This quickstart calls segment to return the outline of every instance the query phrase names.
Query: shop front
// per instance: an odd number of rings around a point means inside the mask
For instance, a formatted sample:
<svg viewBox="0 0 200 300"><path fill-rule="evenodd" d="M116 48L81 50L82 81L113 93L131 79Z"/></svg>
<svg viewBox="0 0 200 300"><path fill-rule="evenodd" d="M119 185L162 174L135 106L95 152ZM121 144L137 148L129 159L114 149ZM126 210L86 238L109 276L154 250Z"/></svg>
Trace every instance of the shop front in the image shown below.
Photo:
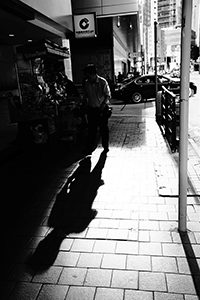
<svg viewBox="0 0 200 300"><path fill-rule="evenodd" d="M17 78L18 83L19 97L10 97L9 102L11 121L18 123L18 131L17 140L23 148L29 148L38 145L47 145L52 147L61 139L68 139L76 140L75 134L78 121L75 117L75 110L80 104L80 99L76 89L72 90L73 83L66 78L64 67L64 60L69 58L69 49L60 46L48 40L42 40L34 43L30 43L17 47L17 53L15 59ZM69 81L72 85L69 91Z"/></svg>

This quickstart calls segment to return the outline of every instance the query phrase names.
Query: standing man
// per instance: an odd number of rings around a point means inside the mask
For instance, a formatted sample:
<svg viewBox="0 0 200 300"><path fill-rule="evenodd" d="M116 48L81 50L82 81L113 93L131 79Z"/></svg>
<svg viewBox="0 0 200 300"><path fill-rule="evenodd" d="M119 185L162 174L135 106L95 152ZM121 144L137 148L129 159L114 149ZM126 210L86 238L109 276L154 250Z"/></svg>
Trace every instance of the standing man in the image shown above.
<svg viewBox="0 0 200 300"><path fill-rule="evenodd" d="M110 89L108 83L105 78L101 77L97 73L96 67L91 64L85 67L83 71L86 79L84 85L84 92L83 99L85 102L87 108L88 128L88 134L86 142L86 147L84 151L85 154L90 155L95 148L95 145L98 127L99 127L102 141L102 145L105 152L109 152L109 136L108 121L107 110L109 102L111 95Z"/></svg>

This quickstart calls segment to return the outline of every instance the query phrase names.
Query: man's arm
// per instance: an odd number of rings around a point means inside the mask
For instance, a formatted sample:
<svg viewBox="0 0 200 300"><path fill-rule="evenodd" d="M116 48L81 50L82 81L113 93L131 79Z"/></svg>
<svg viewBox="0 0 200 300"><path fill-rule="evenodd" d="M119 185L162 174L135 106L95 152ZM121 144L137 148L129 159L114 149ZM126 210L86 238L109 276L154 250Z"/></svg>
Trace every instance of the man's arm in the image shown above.
<svg viewBox="0 0 200 300"><path fill-rule="evenodd" d="M103 90L104 94L105 97L103 102L100 107L100 110L102 110L107 106L105 105L109 105L110 103L111 95L110 88L107 81L105 79L104 84Z"/></svg>

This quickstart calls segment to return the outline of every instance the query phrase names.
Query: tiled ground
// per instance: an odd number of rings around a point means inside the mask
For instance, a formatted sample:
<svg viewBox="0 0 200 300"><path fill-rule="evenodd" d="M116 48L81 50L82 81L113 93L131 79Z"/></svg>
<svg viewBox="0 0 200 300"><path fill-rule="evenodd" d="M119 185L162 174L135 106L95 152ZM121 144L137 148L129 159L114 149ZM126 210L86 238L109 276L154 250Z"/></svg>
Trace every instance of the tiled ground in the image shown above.
<svg viewBox="0 0 200 300"><path fill-rule="evenodd" d="M4 199L6 203L11 195L16 198L7 204L2 216L13 208L6 231L1 264L1 299L26 300L164 300L199 300L200 290L200 205L198 196L194 197L190 187L187 207L188 233L179 235L178 229L178 199L177 195L178 175L177 164L169 151L153 117L126 117L113 115L110 121L110 151L106 157L103 153L101 147L97 148L91 157L84 160L79 164L82 158L78 149L71 151L70 156L63 151L60 155L34 156L31 160L24 156L1 168L5 178L3 189L7 193ZM90 208L98 210L96 218ZM16 202L21 192L21 201L18 206Z"/></svg>

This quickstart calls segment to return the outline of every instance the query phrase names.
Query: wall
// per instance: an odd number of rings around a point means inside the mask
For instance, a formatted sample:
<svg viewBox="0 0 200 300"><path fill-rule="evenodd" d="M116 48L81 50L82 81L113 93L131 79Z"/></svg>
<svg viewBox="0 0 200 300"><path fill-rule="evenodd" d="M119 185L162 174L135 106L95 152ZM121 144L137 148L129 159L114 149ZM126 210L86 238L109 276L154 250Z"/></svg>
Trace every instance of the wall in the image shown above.
<svg viewBox="0 0 200 300"><path fill-rule="evenodd" d="M96 38L79 39L75 39L73 35L70 38L70 42L72 65L73 75L73 79L76 84L81 84L83 79L83 73L81 70L89 63L94 63L97 67L98 73L106 78L107 74L112 80L113 72L113 47L112 24L112 18L101 18L97 20L98 34Z"/></svg>
<svg viewBox="0 0 200 300"><path fill-rule="evenodd" d="M138 11L138 0L87 0L72 0L72 4L73 12L77 14L79 13L92 12L96 12L97 16L104 16L124 14L130 14L134 12Z"/></svg>
<svg viewBox="0 0 200 300"><path fill-rule="evenodd" d="M19 0L22 2L36 10L51 19L63 26L71 30L72 28L72 18L71 1L69 0Z"/></svg>
<svg viewBox="0 0 200 300"><path fill-rule="evenodd" d="M114 38L114 70L115 76L117 76L119 72L123 74L123 63L127 64L127 53L115 37Z"/></svg>

